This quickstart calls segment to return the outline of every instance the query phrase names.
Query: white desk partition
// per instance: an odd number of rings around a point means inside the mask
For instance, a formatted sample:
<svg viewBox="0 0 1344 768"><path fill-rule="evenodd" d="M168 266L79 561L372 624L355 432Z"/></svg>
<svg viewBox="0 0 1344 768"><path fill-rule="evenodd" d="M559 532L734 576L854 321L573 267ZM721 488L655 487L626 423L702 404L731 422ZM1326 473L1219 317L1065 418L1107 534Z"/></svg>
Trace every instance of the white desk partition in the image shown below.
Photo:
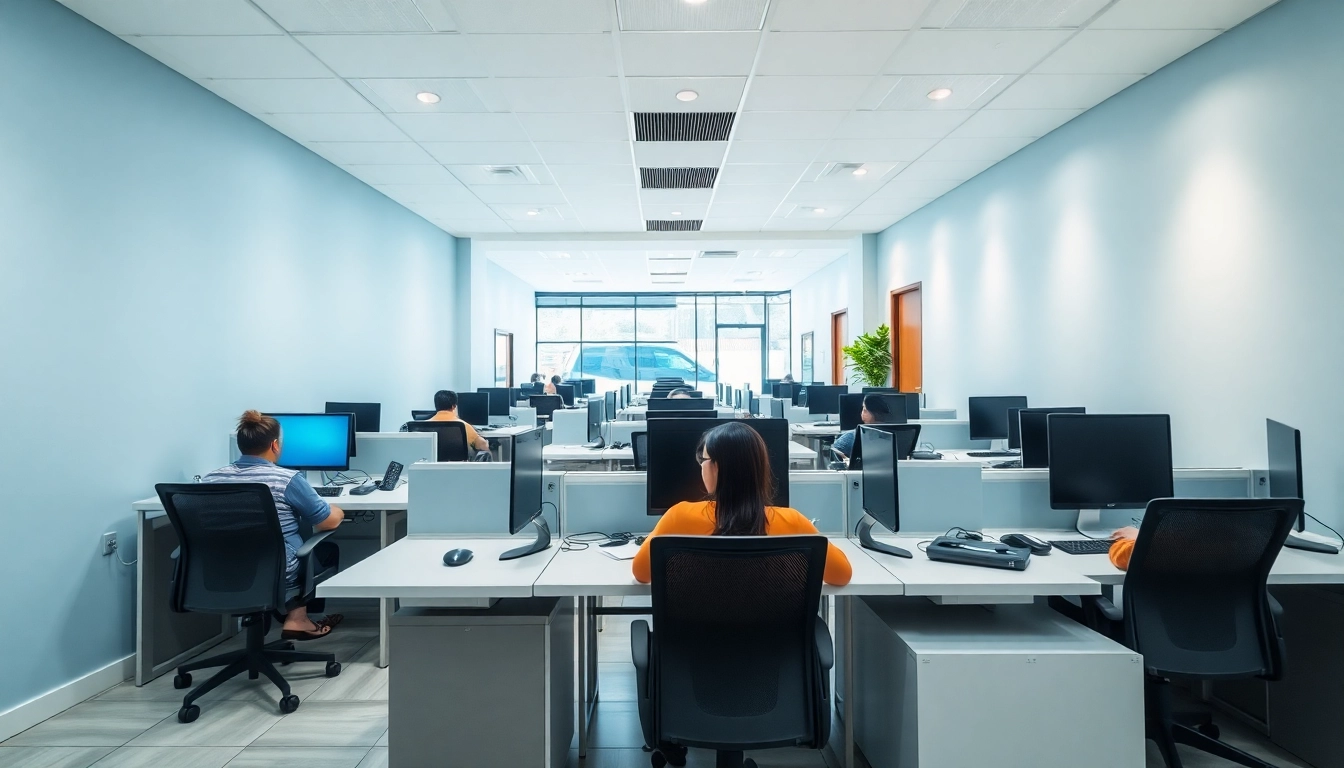
<svg viewBox="0 0 1344 768"><path fill-rule="evenodd" d="M407 517L407 534L413 536L453 536L508 537L511 468L509 464L496 462L452 462L438 463L420 462L409 466L407 470L409 501ZM543 516L554 536L559 530L558 506L563 473L545 472L543 483ZM530 540L534 535L533 527L529 526L517 536L521 540Z"/></svg>
<svg viewBox="0 0 1344 768"><path fill-rule="evenodd" d="M431 433L380 432L380 433L356 433L356 455L350 459L350 470L361 470L376 478L381 477L391 461L396 461L406 468L419 461L434 461L436 457L436 436Z"/></svg>
<svg viewBox="0 0 1344 768"><path fill-rule="evenodd" d="M954 408L947 409L927 408L920 408L920 420L956 420L958 411Z"/></svg>
<svg viewBox="0 0 1344 768"><path fill-rule="evenodd" d="M980 464L972 462L935 461L899 461L897 482L900 532L941 534L954 526L979 531L985 518ZM849 480L849 504L850 516L847 530L852 533L863 514L861 471L848 471L843 473Z"/></svg>
<svg viewBox="0 0 1344 768"><path fill-rule="evenodd" d="M921 426L921 431L918 439L920 443L932 443L935 450L941 451L945 449L972 449L987 450L990 446L990 440L972 441L969 435L969 424L968 420L946 419L922 420L918 422Z"/></svg>
<svg viewBox="0 0 1344 768"><path fill-rule="evenodd" d="M537 422L537 412L535 408L529 407L510 407L511 418L515 424L523 426L536 426Z"/></svg>
<svg viewBox="0 0 1344 768"><path fill-rule="evenodd" d="M588 442L587 421L588 413L586 409L576 410L556 410L552 415L553 444L560 445L581 445Z"/></svg>
<svg viewBox="0 0 1344 768"><path fill-rule="evenodd" d="M827 420L826 416L821 414L814 415L809 413L809 409L806 407L795 406L786 404L785 409L785 416L790 424L799 423L807 423ZM838 419L838 414L831 414L832 419Z"/></svg>

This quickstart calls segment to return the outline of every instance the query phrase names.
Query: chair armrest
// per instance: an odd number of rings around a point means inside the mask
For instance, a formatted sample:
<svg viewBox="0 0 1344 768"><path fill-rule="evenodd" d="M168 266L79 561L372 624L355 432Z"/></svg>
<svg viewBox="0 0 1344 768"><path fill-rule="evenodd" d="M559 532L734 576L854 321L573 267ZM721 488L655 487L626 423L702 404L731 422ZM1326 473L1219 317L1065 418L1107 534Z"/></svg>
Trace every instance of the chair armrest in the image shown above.
<svg viewBox="0 0 1344 768"><path fill-rule="evenodd" d="M301 559L307 557L317 545L334 533L336 529L331 529L318 532L305 540L301 547L296 552L296 557Z"/></svg>
<svg viewBox="0 0 1344 768"><path fill-rule="evenodd" d="M645 674L649 668L650 650L650 630L648 622L644 620L633 621L630 628L631 636L631 643L632 661L637 671L641 675Z"/></svg>
<svg viewBox="0 0 1344 768"><path fill-rule="evenodd" d="M814 634L818 658L824 670L831 670L834 665L834 650L832 638L827 624L819 618L814 623Z"/></svg>
<svg viewBox="0 0 1344 768"><path fill-rule="evenodd" d="M1268 602L1273 620L1274 619L1276 626L1281 622L1284 614L1284 608L1276 599L1272 594L1267 593Z"/></svg>
<svg viewBox="0 0 1344 768"><path fill-rule="evenodd" d="M170 558L174 560L178 559L180 555L180 546L175 548L170 554Z"/></svg>
<svg viewBox="0 0 1344 768"><path fill-rule="evenodd" d="M1084 599L1092 604L1101 617L1109 621L1118 623L1123 621L1123 612L1121 608L1117 606L1109 599L1105 597L1097 597L1089 596Z"/></svg>

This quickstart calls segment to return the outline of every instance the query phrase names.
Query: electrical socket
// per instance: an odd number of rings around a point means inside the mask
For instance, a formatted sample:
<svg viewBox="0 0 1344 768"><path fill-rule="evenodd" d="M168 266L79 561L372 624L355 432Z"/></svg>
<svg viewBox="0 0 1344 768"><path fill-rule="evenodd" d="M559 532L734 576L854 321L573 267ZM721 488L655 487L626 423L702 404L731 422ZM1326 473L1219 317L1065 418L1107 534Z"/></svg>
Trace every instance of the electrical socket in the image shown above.
<svg viewBox="0 0 1344 768"><path fill-rule="evenodd" d="M103 534L102 539L102 556L108 556L114 554L117 550L117 534L114 532L108 532Z"/></svg>

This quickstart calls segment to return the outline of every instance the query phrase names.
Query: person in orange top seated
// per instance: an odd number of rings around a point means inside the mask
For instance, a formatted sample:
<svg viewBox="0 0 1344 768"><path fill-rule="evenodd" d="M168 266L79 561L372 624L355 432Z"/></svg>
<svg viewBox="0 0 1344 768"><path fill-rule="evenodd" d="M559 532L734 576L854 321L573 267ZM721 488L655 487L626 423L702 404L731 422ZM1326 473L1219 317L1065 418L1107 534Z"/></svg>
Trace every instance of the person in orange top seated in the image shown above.
<svg viewBox="0 0 1344 768"><path fill-rule="evenodd" d="M756 431L740 423L732 422L711 429L702 436L696 457L701 469L702 480L711 497L710 501L678 503L664 514L635 557L632 568L635 579L645 584L651 581L649 541L660 535L758 536L763 535L815 535L819 532L806 517L792 508L767 506L775 488L765 443ZM847 557L833 544L829 544L824 576L825 583L840 586L849 583L853 571Z"/></svg>
<svg viewBox="0 0 1344 768"><path fill-rule="evenodd" d="M455 392L447 390L439 390L434 397L436 413L429 421L461 421L458 415L458 397ZM478 451L489 451L489 443L481 437L471 425L464 423L469 446Z"/></svg>
<svg viewBox="0 0 1344 768"><path fill-rule="evenodd" d="M1127 570L1130 558L1138 533L1138 529L1134 527L1125 527L1113 532L1114 541L1109 551L1109 557L1112 564L1120 570Z"/></svg>

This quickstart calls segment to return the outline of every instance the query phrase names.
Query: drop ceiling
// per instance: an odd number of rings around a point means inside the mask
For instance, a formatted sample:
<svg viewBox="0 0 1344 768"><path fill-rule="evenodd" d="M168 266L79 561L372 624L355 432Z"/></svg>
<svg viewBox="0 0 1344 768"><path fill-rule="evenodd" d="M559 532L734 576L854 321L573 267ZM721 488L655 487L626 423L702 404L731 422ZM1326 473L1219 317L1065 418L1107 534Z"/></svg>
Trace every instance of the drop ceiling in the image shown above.
<svg viewBox="0 0 1344 768"><path fill-rule="evenodd" d="M650 220L700 220L705 232L877 232L1133 83L1267 7L1276 0L705 0L376 0L61 0L64 4L250 113L452 234L644 232ZM729 112L734 116L727 141L635 141L634 112ZM712 188L641 188L641 168L715 169ZM936 102L927 94L944 87L952 94ZM433 105L416 99L424 91L440 97ZM699 96L692 101L677 100L688 89Z"/></svg>

